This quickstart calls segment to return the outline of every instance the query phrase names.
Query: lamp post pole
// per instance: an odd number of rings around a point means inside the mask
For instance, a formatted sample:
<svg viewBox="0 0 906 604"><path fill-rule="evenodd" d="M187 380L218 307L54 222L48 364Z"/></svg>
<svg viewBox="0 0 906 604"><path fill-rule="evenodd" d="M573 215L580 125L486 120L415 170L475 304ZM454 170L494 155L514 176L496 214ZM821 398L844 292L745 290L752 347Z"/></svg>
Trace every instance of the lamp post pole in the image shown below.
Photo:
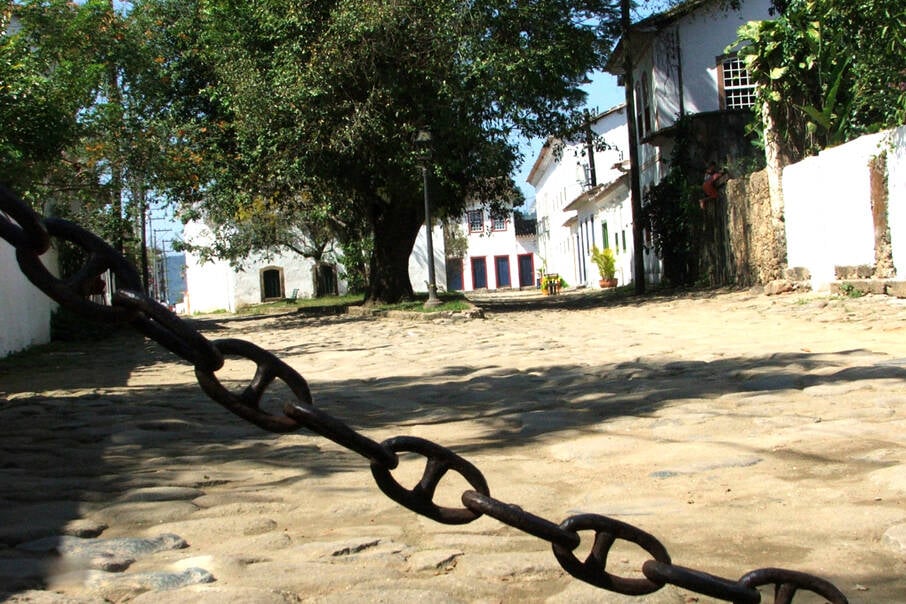
<svg viewBox="0 0 906 604"><path fill-rule="evenodd" d="M421 167L423 180L427 257L428 279L428 298L424 306L428 308L437 306L442 303L437 297L432 228L430 209L428 166L430 152L431 134L426 130L420 130L416 139L416 143L422 150Z"/></svg>

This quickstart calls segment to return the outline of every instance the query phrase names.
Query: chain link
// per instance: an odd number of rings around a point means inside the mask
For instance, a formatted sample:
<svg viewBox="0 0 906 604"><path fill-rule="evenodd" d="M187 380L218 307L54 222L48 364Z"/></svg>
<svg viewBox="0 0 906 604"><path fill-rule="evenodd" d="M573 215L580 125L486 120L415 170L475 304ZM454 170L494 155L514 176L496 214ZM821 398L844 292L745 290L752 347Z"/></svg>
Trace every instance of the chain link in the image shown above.
<svg viewBox="0 0 906 604"><path fill-rule="evenodd" d="M769 567L748 572L736 581L673 564L667 550L655 537L637 527L609 517L592 514L575 515L558 524L491 497L487 481L478 468L449 449L422 437L398 436L379 443L360 434L349 425L314 406L308 383L299 373L271 353L247 341L236 339L210 340L159 303L143 294L137 271L121 254L90 232L68 221L41 217L7 189L0 187L0 237L15 247L18 264L27 278L60 305L84 317L107 323L129 322L135 329L193 365L199 386L210 398L243 419L270 432L283 433L306 428L368 459L377 486L390 498L417 513L445 524L466 524L485 514L507 525L551 543L555 558L569 574L592 585L627 595L645 595L669 583L697 593L740 604L758 604L762 599L758 587L774 585L774 604L789 604L798 590L813 592L834 604L846 604L846 596L831 583L808 573ZM85 264L70 278L57 278L46 269L40 258L49 248L53 237L75 244L88 254ZM643 578L620 577L606 571L608 553L618 539L636 544L653 557L642 565ZM256 363L256 373L241 394L224 387L215 374L224 366L224 357L237 357ZM451 470L461 475L474 488L461 494L462 508L443 507L433 502L439 482ZM399 462L400 451L421 454L427 462L421 479L413 489L406 489L391 475ZM261 408L266 391L276 379L285 383L297 401L285 403L279 415ZM580 543L579 531L594 531L594 544L583 562L574 553ZM104 291L103 274L113 274L111 305L90 301L87 297Z"/></svg>

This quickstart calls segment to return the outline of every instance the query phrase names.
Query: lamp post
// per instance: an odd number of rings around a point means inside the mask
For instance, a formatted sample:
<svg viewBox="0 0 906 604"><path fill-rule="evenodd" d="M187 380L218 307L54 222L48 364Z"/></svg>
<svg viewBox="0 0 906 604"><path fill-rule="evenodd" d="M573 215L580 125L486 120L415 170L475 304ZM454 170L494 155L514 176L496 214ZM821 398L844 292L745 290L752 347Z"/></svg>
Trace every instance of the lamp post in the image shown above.
<svg viewBox="0 0 906 604"><path fill-rule="evenodd" d="M428 179L428 166L430 157L432 137L428 130L420 130L415 140L416 146L420 152L420 158L423 181L425 215L428 279L428 298L424 305L426 308L435 307L442 304L437 295L432 230L430 211L429 184Z"/></svg>

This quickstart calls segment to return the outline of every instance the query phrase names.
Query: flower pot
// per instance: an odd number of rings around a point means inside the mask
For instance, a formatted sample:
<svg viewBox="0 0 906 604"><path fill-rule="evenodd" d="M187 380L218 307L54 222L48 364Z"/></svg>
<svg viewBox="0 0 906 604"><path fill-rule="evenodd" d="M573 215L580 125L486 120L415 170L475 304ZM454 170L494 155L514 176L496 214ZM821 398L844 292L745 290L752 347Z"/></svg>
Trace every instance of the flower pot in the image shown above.
<svg viewBox="0 0 906 604"><path fill-rule="evenodd" d="M602 289L609 288L613 288L617 286L617 279L602 279L599 281L599 285Z"/></svg>

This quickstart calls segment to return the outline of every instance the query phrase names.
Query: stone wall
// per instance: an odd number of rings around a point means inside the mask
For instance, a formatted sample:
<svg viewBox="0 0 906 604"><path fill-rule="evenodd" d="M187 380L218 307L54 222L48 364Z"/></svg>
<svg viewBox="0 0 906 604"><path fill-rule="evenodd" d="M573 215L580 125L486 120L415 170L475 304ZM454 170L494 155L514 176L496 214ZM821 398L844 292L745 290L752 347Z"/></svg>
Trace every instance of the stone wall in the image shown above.
<svg viewBox="0 0 906 604"><path fill-rule="evenodd" d="M779 226L772 216L767 173L764 169L743 178L730 180L724 190L727 207L727 237L726 272L736 284L743 285L764 284L781 277L786 256L786 247L782 222Z"/></svg>

